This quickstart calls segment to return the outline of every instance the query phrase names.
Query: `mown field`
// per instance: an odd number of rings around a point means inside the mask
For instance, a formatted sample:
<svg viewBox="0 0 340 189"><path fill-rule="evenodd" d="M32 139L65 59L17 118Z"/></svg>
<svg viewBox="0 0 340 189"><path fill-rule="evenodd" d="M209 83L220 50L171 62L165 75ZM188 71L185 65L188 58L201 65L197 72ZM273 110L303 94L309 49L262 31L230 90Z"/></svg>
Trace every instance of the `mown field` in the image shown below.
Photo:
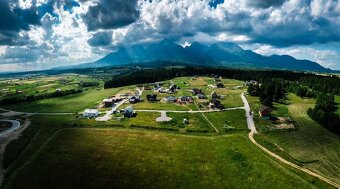
<svg viewBox="0 0 340 189"><path fill-rule="evenodd" d="M263 133L256 136L257 140L273 151L275 151L287 159L302 166L310 169L335 181L339 182L340 178L340 137L331 133L310 118L306 113L308 108L315 106L315 99L305 98L303 99L293 94L288 95L287 105L279 104L275 111L276 115L289 115L292 119L296 128L295 130L285 131L269 131L262 127L269 123L259 118L255 119L257 128ZM250 97L252 105L255 110L258 105L255 97Z"/></svg>
<svg viewBox="0 0 340 189"><path fill-rule="evenodd" d="M18 111L29 112L63 112L78 113L83 111L89 108L96 108L103 99L109 97L122 89L120 88L113 89L106 89L108 90L100 89L94 89L88 90L78 94L71 95L60 97L58 97L30 102L19 103L8 105L2 105L1 108Z"/></svg>
<svg viewBox="0 0 340 189"><path fill-rule="evenodd" d="M208 137L191 136L156 132L148 132L140 130L106 129L64 129L56 134L41 150L13 175L11 179L6 183L5 188L88 188L143 188L147 187L158 188L280 188L329 188L329 186L315 179L284 166L271 159L258 149L247 139L246 135L238 134L224 136Z"/></svg>
<svg viewBox="0 0 340 189"><path fill-rule="evenodd" d="M46 76L39 76L30 78L24 77L19 79L15 79L7 80L0 81L0 100L4 98L11 97L9 98L17 97L33 95L38 95L50 93L55 93L56 89L60 89L64 91L72 89L77 89L81 88L80 83L83 82L97 82L103 86L103 81L99 79L96 79L90 76L85 75L71 74L62 74L64 75ZM20 93L16 92L20 90Z"/></svg>

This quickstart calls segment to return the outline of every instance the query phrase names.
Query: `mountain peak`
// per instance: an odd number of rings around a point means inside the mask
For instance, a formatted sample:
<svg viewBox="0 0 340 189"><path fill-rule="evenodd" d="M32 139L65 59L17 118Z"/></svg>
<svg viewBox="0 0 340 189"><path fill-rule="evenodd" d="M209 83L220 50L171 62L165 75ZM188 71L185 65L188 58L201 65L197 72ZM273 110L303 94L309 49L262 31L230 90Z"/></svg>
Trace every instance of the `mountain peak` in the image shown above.
<svg viewBox="0 0 340 189"><path fill-rule="evenodd" d="M244 51L241 47L234 43L228 42L216 42L218 43L214 43L212 46L219 48L221 50L222 50L232 53L240 53Z"/></svg>
<svg viewBox="0 0 340 189"><path fill-rule="evenodd" d="M252 51L243 49L236 44L228 42L221 42L215 43L209 46L198 42L193 42L191 45L184 48L171 39L166 39L161 41L150 43L137 44L132 46L127 46L107 55L107 56L93 63L93 67L104 66L122 66L129 65L132 63L145 64L145 66L154 66L157 61L168 61L182 63L188 65L217 66L240 67L274 69L281 69L307 71L329 71L315 62L303 60L298 60L293 57L285 55L281 55L263 56ZM148 62L154 62L149 64Z"/></svg>

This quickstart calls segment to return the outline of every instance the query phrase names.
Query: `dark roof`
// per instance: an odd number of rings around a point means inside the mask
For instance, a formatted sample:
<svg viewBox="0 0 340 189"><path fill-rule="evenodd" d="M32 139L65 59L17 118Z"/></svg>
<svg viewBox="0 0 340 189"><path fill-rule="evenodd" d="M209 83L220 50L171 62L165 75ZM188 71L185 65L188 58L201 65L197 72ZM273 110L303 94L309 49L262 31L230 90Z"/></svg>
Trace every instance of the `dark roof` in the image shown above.
<svg viewBox="0 0 340 189"><path fill-rule="evenodd" d="M181 101L191 101L192 99L192 97L188 96L182 96L181 99Z"/></svg>
<svg viewBox="0 0 340 189"><path fill-rule="evenodd" d="M260 108L259 111L262 112L266 111L271 112L272 111L271 108L263 106L263 107Z"/></svg>

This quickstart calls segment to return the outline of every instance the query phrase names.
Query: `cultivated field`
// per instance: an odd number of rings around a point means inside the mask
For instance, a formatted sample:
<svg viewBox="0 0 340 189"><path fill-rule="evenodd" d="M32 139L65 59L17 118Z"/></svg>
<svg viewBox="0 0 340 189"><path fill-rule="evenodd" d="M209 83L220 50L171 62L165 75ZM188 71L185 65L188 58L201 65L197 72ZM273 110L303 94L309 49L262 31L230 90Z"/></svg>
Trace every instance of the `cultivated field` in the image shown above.
<svg viewBox="0 0 340 189"><path fill-rule="evenodd" d="M311 99L307 98L303 99L292 94L288 94L288 105L279 104L273 113L280 116L289 115L294 122L296 129L287 131L269 131L266 126L270 123L259 118L255 119L258 130L260 130L262 134L254 136L264 145L273 151L275 151L287 159L302 166L310 169L335 181L340 181L340 137L333 134L328 131L311 119L309 117L306 112L309 107L313 107L315 104L315 99ZM257 104L256 98L251 97L254 110L256 110Z"/></svg>

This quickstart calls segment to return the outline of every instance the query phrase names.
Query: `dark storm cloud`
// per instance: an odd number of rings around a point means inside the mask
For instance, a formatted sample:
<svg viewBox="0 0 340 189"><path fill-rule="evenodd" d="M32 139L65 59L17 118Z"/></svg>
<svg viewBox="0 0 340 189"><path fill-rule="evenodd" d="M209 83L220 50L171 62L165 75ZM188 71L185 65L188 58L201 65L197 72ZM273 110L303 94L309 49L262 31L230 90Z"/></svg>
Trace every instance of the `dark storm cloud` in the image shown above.
<svg viewBox="0 0 340 189"><path fill-rule="evenodd" d="M34 5L29 9L22 9L17 6L17 1L13 0L14 1L6 0L1 0L0 3L0 45L12 45L24 43L25 38L20 37L18 34L21 30L29 30L29 25L41 25L39 13L37 13L37 9Z"/></svg>
<svg viewBox="0 0 340 189"><path fill-rule="evenodd" d="M21 47L17 46L17 47L6 48L3 57L0 58L0 60L2 59L6 61L3 63L24 63L37 61L41 54L41 50L36 48Z"/></svg>
<svg viewBox="0 0 340 189"><path fill-rule="evenodd" d="M112 31L108 32L98 32L93 35L92 38L91 37L88 41L88 44L95 47L100 46L107 46L111 44L112 40Z"/></svg>
<svg viewBox="0 0 340 189"><path fill-rule="evenodd" d="M92 31L100 29L111 29L126 26L134 22L138 19L139 15L139 11L137 8L137 0L101 0L98 4L89 8L88 12L82 16L83 19L89 31Z"/></svg>
<svg viewBox="0 0 340 189"><path fill-rule="evenodd" d="M280 6L286 1L284 0L246 0L247 5L250 6L261 8L268 8L274 6L272 7Z"/></svg>

